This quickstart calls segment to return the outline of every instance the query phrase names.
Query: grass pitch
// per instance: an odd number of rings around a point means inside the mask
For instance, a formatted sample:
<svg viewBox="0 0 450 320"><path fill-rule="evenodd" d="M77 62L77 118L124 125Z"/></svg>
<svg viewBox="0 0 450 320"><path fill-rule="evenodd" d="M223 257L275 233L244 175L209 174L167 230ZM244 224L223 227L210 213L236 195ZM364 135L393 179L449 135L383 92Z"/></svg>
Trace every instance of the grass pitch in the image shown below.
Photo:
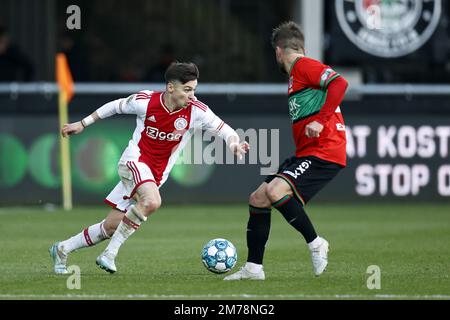
<svg viewBox="0 0 450 320"><path fill-rule="evenodd" d="M0 208L0 299L240 299L450 299L450 205L427 205L423 204L405 205L312 205L306 208L319 234L330 242L329 266L322 276L314 278L309 252L302 237L286 222L276 210L272 210L272 226L265 257L266 281L222 281L224 276L211 273L203 267L200 257L201 248L210 239L221 237L231 240L238 248L238 262L234 272L245 262L247 254L246 241L247 206L165 206L152 216L122 247L116 262L118 272L111 275L95 266L95 258L106 247L106 242L71 253L67 265L78 265L81 271L81 289L67 289L68 276L54 275L48 249L56 240L62 240L103 219L108 211L107 207L76 208L72 212L48 211L38 208ZM379 266L381 273L381 289L369 290L367 268L372 265Z"/></svg>

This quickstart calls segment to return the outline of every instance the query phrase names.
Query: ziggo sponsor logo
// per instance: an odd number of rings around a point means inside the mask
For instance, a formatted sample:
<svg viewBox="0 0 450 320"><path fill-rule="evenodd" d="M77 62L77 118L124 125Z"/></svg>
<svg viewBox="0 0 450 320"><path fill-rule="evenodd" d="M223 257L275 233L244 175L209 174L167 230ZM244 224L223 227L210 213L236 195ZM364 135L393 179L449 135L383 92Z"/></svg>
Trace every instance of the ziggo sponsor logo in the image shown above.
<svg viewBox="0 0 450 320"><path fill-rule="evenodd" d="M178 131L167 133L163 131L161 131L157 128L152 127L147 125L146 129L146 133L150 138L160 140L175 141L179 141L185 131L184 129L180 134L179 131Z"/></svg>

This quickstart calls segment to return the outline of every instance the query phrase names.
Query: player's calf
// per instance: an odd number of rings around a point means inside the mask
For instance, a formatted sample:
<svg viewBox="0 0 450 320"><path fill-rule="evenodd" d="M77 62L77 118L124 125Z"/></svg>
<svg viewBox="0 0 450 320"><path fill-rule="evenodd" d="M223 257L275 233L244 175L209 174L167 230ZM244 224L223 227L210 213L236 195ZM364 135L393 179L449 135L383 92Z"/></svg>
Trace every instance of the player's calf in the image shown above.
<svg viewBox="0 0 450 320"><path fill-rule="evenodd" d="M72 252L81 248L93 246L110 237L105 230L104 226L105 220L103 220L96 224L90 226L84 229L79 233L63 241L59 242L58 248L60 252L66 256Z"/></svg>
<svg viewBox="0 0 450 320"><path fill-rule="evenodd" d="M109 239L113 234L122 220L125 214L124 212L114 209L108 214L108 215L105 220L103 227L105 232Z"/></svg>

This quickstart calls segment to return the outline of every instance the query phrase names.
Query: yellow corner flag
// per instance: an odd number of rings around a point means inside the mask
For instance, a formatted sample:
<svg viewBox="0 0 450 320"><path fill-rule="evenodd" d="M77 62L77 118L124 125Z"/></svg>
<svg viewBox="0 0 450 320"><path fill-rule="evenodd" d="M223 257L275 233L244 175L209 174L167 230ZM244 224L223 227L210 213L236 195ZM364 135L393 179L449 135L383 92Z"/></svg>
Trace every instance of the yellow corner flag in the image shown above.
<svg viewBox="0 0 450 320"><path fill-rule="evenodd" d="M56 56L56 78L59 88L59 124L60 132L64 124L68 123L68 105L74 94L74 86L72 77L66 57L63 53L58 53ZM72 192L71 175L70 152L69 139L64 139L60 133L60 149L61 173L62 180L63 202L63 206L65 210L72 210Z"/></svg>

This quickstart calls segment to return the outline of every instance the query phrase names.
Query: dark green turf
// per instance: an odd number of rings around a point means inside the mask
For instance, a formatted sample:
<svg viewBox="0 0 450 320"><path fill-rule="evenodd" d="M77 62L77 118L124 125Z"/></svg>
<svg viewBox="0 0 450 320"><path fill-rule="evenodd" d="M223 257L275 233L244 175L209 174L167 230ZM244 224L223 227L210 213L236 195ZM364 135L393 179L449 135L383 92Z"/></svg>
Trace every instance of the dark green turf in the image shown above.
<svg viewBox="0 0 450 320"><path fill-rule="evenodd" d="M450 299L450 205L354 205L309 205L308 212L319 233L330 242L329 268L321 277L313 277L310 255L304 241L294 229L286 223L277 211L273 210L272 227L265 258L266 281L221 281L224 276L211 273L203 267L200 257L201 248L210 239L221 237L231 240L238 248L238 263L235 272L245 261L247 253L245 238L248 206L165 206L153 215L123 246L116 261L118 272L111 275L95 266L95 258L106 247L106 241L95 247L79 250L70 256L68 265L79 265L81 272L81 289L69 290L66 285L67 276L53 275L48 249L53 242L65 239L79 232L85 227L103 219L108 209L104 207L77 208L71 212L55 211L50 212L35 208L0 208L0 299L184 299ZM367 289L368 265L378 265L381 270L381 290Z"/></svg>

